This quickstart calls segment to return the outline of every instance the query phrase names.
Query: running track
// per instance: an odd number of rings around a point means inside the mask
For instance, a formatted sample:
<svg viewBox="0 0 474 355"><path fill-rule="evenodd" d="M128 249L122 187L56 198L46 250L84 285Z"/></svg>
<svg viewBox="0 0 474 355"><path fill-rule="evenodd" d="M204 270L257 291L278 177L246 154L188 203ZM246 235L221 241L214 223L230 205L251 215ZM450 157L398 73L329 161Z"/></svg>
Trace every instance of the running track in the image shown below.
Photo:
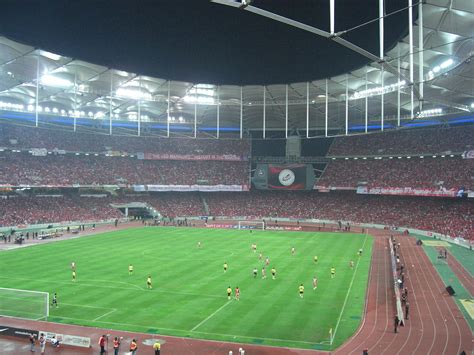
<svg viewBox="0 0 474 355"><path fill-rule="evenodd" d="M405 327L400 328L398 334L393 333L393 319L395 312L395 303L392 285L387 236L384 232L375 230L371 232L375 237L373 252L373 261L371 266L365 316L360 328L352 338L333 352L322 352L307 350L276 348L255 345L227 343L134 333L112 331L78 326L0 318L0 324L35 329L40 328L58 332L92 337L92 348L81 350L74 348L48 349L49 353L73 354L95 354L100 353L96 342L101 334L108 333L124 337L125 348L133 337L139 340L140 352L152 353L151 348L140 343L145 339L156 338L167 341L162 348L164 354L227 354L231 349L235 355L239 347L244 347L247 355L314 354L361 354L363 349L367 348L370 354L443 354L456 355L463 349L468 354L472 354L473 346L472 331L451 297L444 292L444 284L421 247L416 246L413 237L397 236L397 240L401 243L401 258L406 267L406 285L409 291L410 315ZM0 337L0 347L2 354L30 354L27 339L23 340Z"/></svg>

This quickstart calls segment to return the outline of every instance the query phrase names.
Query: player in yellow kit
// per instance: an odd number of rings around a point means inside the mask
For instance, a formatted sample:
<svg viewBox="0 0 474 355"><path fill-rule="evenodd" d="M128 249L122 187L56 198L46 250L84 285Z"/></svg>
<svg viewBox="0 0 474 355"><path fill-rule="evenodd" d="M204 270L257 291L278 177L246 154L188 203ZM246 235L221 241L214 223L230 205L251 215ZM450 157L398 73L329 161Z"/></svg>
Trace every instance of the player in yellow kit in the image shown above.
<svg viewBox="0 0 474 355"><path fill-rule="evenodd" d="M334 278L336 273L336 270L333 266L331 269L331 278Z"/></svg>
<svg viewBox="0 0 474 355"><path fill-rule="evenodd" d="M128 270L130 277L133 273L134 268L132 264L129 264Z"/></svg>
<svg viewBox="0 0 474 355"><path fill-rule="evenodd" d="M229 286L227 289L227 294L228 300L230 300L232 295L232 288Z"/></svg>
<svg viewBox="0 0 474 355"><path fill-rule="evenodd" d="M147 289L152 289L152 280L150 274L147 278L146 282L147 286Z"/></svg>
<svg viewBox="0 0 474 355"><path fill-rule="evenodd" d="M301 284L298 289L299 289L299 294L300 298L303 298L304 296L304 286L305 285Z"/></svg>

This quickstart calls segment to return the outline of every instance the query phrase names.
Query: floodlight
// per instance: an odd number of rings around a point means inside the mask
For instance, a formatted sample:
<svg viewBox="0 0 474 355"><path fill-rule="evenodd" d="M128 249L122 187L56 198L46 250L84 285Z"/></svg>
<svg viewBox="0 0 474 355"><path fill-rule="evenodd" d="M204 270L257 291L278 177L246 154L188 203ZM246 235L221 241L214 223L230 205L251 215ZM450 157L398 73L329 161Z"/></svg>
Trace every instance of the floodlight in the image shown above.
<svg viewBox="0 0 474 355"><path fill-rule="evenodd" d="M250 5L252 5L250 4L254 1L252 0L241 0L241 6L238 7L241 9L243 9Z"/></svg>

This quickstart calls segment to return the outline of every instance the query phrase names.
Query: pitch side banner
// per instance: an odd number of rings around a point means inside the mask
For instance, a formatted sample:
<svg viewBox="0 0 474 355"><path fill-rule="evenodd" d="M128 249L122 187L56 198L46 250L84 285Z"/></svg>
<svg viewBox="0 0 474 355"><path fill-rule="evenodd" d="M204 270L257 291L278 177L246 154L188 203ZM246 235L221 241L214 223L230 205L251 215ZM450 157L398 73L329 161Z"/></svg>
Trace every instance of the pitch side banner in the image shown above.
<svg viewBox="0 0 474 355"><path fill-rule="evenodd" d="M19 328L7 326L0 326L0 337L1 335L8 336L12 336L16 337L29 338L31 334L35 334L38 339L39 334L39 330L33 330L29 329Z"/></svg>
<svg viewBox="0 0 474 355"><path fill-rule="evenodd" d="M265 229L268 230L286 231L301 231L302 229L302 227L300 226L297 227L293 226L266 226Z"/></svg>
<svg viewBox="0 0 474 355"><path fill-rule="evenodd" d="M45 338L49 343L53 337L59 341L61 345L67 345L80 347L89 348L91 345L91 339L88 337L82 337L73 335L54 333L55 332L41 331L39 332L45 334Z"/></svg>
<svg viewBox="0 0 474 355"><path fill-rule="evenodd" d="M296 165L288 165L282 166L268 165L268 179L267 185L269 189L290 190L302 190L306 189L307 171L307 165L301 164Z"/></svg>
<svg viewBox="0 0 474 355"><path fill-rule="evenodd" d="M219 155L200 155L184 154L186 155L180 154L166 154L144 153L138 153L137 156L138 159L149 160L191 160L203 161L201 160L210 161L244 161L249 160L245 157L231 154Z"/></svg>
<svg viewBox="0 0 474 355"><path fill-rule="evenodd" d="M409 188L411 187L399 188L371 188L364 186L359 186L357 189L357 193L360 194L388 195L414 196L422 196L445 197L456 197L459 190L453 189L449 190L429 189Z"/></svg>

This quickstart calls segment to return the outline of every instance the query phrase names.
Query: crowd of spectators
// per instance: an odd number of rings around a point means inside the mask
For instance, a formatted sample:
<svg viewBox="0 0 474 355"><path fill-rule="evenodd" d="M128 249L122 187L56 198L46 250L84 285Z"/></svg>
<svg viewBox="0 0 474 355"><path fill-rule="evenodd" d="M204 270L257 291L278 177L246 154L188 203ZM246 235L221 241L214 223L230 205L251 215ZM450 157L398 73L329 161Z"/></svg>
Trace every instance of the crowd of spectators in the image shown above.
<svg viewBox="0 0 474 355"><path fill-rule="evenodd" d="M55 222L82 221L82 222L103 220L122 217L122 215L118 210L113 208L101 198L81 198L77 196L51 197L29 197L15 196L7 199L0 199L0 226L13 226L25 224L39 224Z"/></svg>
<svg viewBox="0 0 474 355"><path fill-rule="evenodd" d="M202 216L206 214L202 198L198 192L159 192L161 193L141 194L134 194L104 199L104 203L118 203L139 202L146 203L152 207L165 217L172 218L183 216Z"/></svg>
<svg viewBox="0 0 474 355"><path fill-rule="evenodd" d="M339 192L321 193L314 191L306 192L260 191L254 190L250 192L180 193L168 192L164 193L134 194L117 197L93 198L80 197L76 195L65 195L59 198L47 197L16 197L8 199L0 199L0 225L7 226L30 223L45 223L67 221L84 221L117 218L124 215L110 206L114 203L143 202L153 207L165 217L206 216L206 205L210 215L219 216L261 218L265 217L302 219L307 218L350 221L354 223L375 223L388 226L407 227L445 234L453 237L474 238L474 201L451 198L441 198L359 195L354 192Z"/></svg>
<svg viewBox="0 0 474 355"><path fill-rule="evenodd" d="M42 186L46 185L65 186L76 184L84 185L125 184L153 184L176 185L189 185L193 184L212 185L222 184L229 185L244 185L249 183L248 162L244 161L233 162L221 161L177 161L143 160L127 157L117 157L74 155L50 155L42 157L34 156L27 153L15 153L5 152L0 154L0 184Z"/></svg>
<svg viewBox="0 0 474 355"><path fill-rule="evenodd" d="M432 128L388 131L381 133L377 133L339 137L334 140L327 155L330 156L353 156L376 155L405 154L437 154L449 151L456 152L461 152L470 150L474 150L474 126L463 126L454 128Z"/></svg>
<svg viewBox="0 0 474 355"><path fill-rule="evenodd" d="M451 198L438 198L362 195L357 194L353 191L344 192L319 193L314 191L296 192L253 191L240 193L225 192L206 194L210 215L235 216L241 216L258 218L265 217L310 218L384 224L388 226L410 227L423 230L432 231L458 237L474 238L474 201Z"/></svg>
<svg viewBox="0 0 474 355"><path fill-rule="evenodd" d="M168 138L125 136L87 133L20 126L7 124L0 124L0 147L6 147L16 149L43 148L50 150L56 149L77 152L95 152L118 151L134 154L138 152L161 154L179 154L183 155L190 154L200 155L219 154L232 154L247 158L250 154L250 142L246 139L208 139L178 138Z"/></svg>
<svg viewBox="0 0 474 355"><path fill-rule="evenodd" d="M169 185L190 185L194 184L209 185L249 185L249 162L203 161L182 161L140 160L136 158L74 155L50 155L43 157L33 156L27 153L18 153L2 152L0 156L0 184L41 186L50 185L56 186L126 184L131 185L156 184ZM414 156L412 159L352 160L336 160L329 163L317 185L328 187L349 187L354 188L360 185L371 187L449 189L474 189L474 159L448 158L430 158L421 159Z"/></svg>
<svg viewBox="0 0 474 355"><path fill-rule="evenodd" d="M205 215L204 206L202 200L197 192L179 193L165 192L157 194L135 194L118 197L81 197L76 194L65 194L58 197L40 197L15 195L5 199L0 198L0 226L14 226L26 224L41 224L45 223L79 221L83 222L104 220L125 217L124 213L111 206L111 204L122 204L132 202L139 202L146 203L161 213L164 217L173 218L180 216L198 216Z"/></svg>
<svg viewBox="0 0 474 355"><path fill-rule="evenodd" d="M364 160L336 160L329 163L317 185L329 187L356 187L362 183L367 183L367 187L404 187L440 189L438 188L455 189L462 187L474 189L474 159L463 159L459 157L451 158L423 158L414 157L410 159L386 159L376 160L372 159Z"/></svg>

